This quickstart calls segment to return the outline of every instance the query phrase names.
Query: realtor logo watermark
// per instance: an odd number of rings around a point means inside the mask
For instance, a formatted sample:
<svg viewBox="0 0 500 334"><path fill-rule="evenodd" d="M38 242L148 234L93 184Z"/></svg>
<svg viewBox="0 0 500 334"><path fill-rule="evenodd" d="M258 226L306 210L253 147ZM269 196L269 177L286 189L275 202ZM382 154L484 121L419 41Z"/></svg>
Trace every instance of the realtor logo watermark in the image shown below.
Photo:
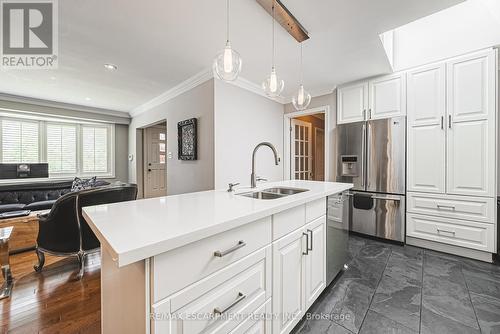
<svg viewBox="0 0 500 334"><path fill-rule="evenodd" d="M1 34L1 65L2 69L55 69L58 65L58 27L57 0L34 0L30 1L18 0L0 0Z"/></svg>

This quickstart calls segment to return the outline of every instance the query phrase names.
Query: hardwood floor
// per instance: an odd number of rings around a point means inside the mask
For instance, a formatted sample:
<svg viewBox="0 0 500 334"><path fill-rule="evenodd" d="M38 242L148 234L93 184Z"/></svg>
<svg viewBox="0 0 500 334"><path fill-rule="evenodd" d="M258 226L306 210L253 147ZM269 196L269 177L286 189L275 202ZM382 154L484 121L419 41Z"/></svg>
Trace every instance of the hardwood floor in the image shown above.
<svg viewBox="0 0 500 334"><path fill-rule="evenodd" d="M34 251L23 253L10 256L11 269L15 280L12 296L7 299L0 300L0 333L100 333L100 254L95 254L87 257L84 277L80 280L76 279L78 268L76 257L62 258L47 255L45 267L41 273L37 273L33 270L33 266L37 261ZM0 282L3 283L3 279L0 274Z"/></svg>

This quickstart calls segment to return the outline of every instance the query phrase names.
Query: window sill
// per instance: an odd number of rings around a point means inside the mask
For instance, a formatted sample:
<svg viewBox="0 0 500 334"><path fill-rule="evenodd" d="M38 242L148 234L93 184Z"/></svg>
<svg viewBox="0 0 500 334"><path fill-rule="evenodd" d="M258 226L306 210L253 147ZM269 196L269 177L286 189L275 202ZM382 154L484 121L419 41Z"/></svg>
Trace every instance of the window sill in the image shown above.
<svg viewBox="0 0 500 334"><path fill-rule="evenodd" d="M75 177L84 178L89 178L95 176L99 179L115 179L117 176L110 174L106 175L87 175L67 176L63 176L57 177L57 176L45 178L31 178L9 179L0 179L0 185L10 185L30 183L44 182L70 181L74 180Z"/></svg>

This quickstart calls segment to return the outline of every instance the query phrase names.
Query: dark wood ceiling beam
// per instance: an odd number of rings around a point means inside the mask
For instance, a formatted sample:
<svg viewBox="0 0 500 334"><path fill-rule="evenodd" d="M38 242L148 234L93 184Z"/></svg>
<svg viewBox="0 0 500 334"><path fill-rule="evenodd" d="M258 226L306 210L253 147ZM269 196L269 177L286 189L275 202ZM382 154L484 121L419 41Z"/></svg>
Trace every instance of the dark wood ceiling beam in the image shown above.
<svg viewBox="0 0 500 334"><path fill-rule="evenodd" d="M274 1L275 9L275 20L293 37L300 43L310 38L307 31L293 15L279 0L255 0L272 16L272 6Z"/></svg>

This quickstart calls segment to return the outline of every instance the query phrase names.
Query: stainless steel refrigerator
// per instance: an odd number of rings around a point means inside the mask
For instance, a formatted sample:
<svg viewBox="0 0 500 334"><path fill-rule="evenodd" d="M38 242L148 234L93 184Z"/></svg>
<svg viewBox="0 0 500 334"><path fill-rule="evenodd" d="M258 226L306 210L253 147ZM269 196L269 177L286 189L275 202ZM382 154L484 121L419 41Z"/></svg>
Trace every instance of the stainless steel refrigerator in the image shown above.
<svg viewBox="0 0 500 334"><path fill-rule="evenodd" d="M339 125L337 129L336 151L337 155L337 181L353 183L354 187L350 193L350 214L349 229L356 232L404 243L405 229L406 139L406 117L396 117L387 119L375 120Z"/></svg>

